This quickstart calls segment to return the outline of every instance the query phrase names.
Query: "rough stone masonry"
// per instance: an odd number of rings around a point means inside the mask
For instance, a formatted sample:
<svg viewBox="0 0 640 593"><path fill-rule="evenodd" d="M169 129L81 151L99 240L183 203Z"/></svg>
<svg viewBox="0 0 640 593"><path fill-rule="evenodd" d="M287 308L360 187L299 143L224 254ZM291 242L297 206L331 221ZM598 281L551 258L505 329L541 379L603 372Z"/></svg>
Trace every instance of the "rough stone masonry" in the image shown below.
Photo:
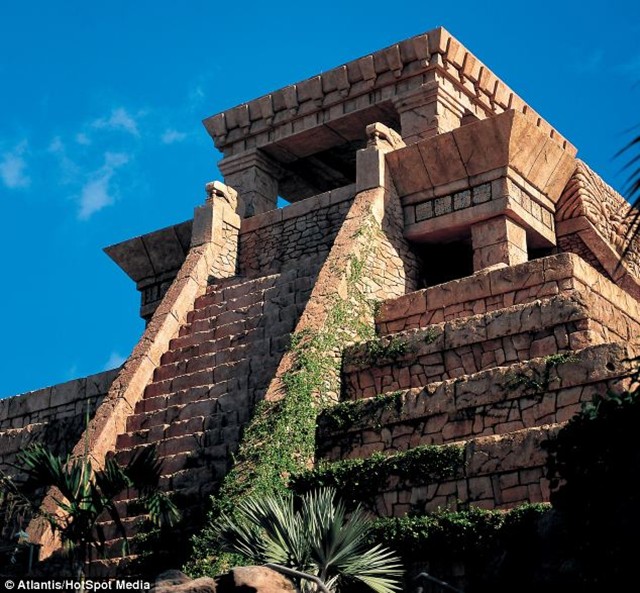
<svg viewBox="0 0 640 593"><path fill-rule="evenodd" d="M576 149L452 36L440 27L208 118L203 123L223 157L219 164L225 183L207 184L207 197L192 219L107 248L106 252L136 283L147 328L122 369L0 401L0 468L9 469L17 452L31 442L42 441L62 452L81 455L86 438L97 467L110 454L125 462L141 448L155 443L163 464L162 484L184 511L188 529L197 529L207 500L230 468L244 428L259 401L285 396L281 377L291 365L291 336L322 328L337 300L350 301L348 284L356 254L366 297L377 306L360 320L370 329L368 340L335 349L343 370L328 397L353 404L393 393L398 405L382 411L364 406L348 426L319 425L316 458L334 460L399 453L424 444L461 446L464 461L459 470L427 485L394 479L377 493L376 511L387 516L461 505L497 509L549 499L540 442L558 430L587 400L626 387L639 340L640 250L636 239L625 252L629 206L576 156ZM27 529L47 557L59 544L44 524L34 520ZM139 519L126 497L118 502L132 531ZM114 554L120 545L114 528L104 523ZM85 433L80 419L88 403L93 417ZM41 501L44 509L56 510L51 492ZM100 565L108 574L120 560L111 559ZM63 443L55 426L71 426ZM291 204L276 209L278 196Z"/></svg>

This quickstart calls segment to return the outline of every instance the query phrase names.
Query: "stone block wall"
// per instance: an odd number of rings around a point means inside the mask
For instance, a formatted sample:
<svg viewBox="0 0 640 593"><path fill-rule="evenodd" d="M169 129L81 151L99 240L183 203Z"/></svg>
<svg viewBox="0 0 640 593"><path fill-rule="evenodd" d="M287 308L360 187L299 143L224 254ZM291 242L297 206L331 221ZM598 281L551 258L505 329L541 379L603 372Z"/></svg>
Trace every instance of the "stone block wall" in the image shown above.
<svg viewBox="0 0 640 593"><path fill-rule="evenodd" d="M346 427L337 427L326 416L320 421L318 450L323 458L335 460L368 456L376 452L400 452L422 445L441 445L550 424L560 424L566 421L597 394L603 396L610 392L619 392L627 386L632 349L619 344L603 344L585 348L555 362L542 357L514 365L495 367L463 376L439 381L423 382L421 386L384 392L391 395L386 403L381 400L363 400L352 405L358 406L357 417Z"/></svg>
<svg viewBox="0 0 640 593"><path fill-rule="evenodd" d="M0 471L14 478L20 478L16 465L18 453L33 444L41 444L54 454L64 456L70 454L80 439L86 426L86 413L92 418L119 372L119 368L16 396L0 400ZM0 524L0 543L11 540L14 536L15 524ZM40 490L32 493L36 502L41 500L45 493Z"/></svg>
<svg viewBox="0 0 640 593"><path fill-rule="evenodd" d="M367 344L349 349L345 354L343 366L343 392L348 399L373 397L380 393L422 386L435 381L443 381L473 374L488 368L574 351L588 346L613 342L634 343L640 329L639 322L621 312L618 316L604 315L610 326L597 321L606 302L597 298L582 299L575 295L564 294L527 304L512 306L508 310L473 316L432 325L425 329L410 330L396 334L391 338ZM394 349L402 351L392 356L385 356L384 351ZM377 348L382 355L371 355Z"/></svg>
<svg viewBox="0 0 640 593"><path fill-rule="evenodd" d="M402 454L418 447L455 445L463 449L464 464L428 479L391 477L381 485L375 499L375 511L382 516L473 506L502 509L528 502L549 501L549 486L545 476L546 455L541 445L589 401L628 388L639 341L640 303L574 254L560 254L509 267L500 267L382 302L377 317L379 338L347 348L343 357L343 401L335 413L330 410L321 417L317 438L317 457L332 462L381 454Z"/></svg>
<svg viewBox="0 0 640 593"><path fill-rule="evenodd" d="M239 241L238 272L241 276L254 277L275 273L293 268L317 269L327 255L355 194L355 186L351 185L315 196L281 209L271 211L243 220Z"/></svg>
<svg viewBox="0 0 640 593"><path fill-rule="evenodd" d="M613 324L617 312L622 312L623 318L629 314L638 320L638 303L634 298L601 275L577 255L567 253L528 262L515 266L479 272L471 276L411 293L399 298L382 303L377 320L378 330L381 335L385 335L454 319L486 313L556 295L562 292L574 290L581 294L598 293L606 302L606 306L598 314L605 315L611 309L615 312L609 316Z"/></svg>
<svg viewBox="0 0 640 593"><path fill-rule="evenodd" d="M102 401L119 370L115 369L28 393L0 400L0 470L12 472L11 464L16 462L16 453L31 443L41 443L54 452L63 455L69 453L78 440L84 428L86 411L92 417L97 407Z"/></svg>

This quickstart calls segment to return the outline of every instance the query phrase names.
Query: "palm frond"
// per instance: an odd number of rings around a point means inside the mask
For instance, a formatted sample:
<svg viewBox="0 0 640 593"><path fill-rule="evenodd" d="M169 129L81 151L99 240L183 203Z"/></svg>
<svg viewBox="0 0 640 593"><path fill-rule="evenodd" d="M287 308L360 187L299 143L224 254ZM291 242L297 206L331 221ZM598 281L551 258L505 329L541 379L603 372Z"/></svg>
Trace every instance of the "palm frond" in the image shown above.
<svg viewBox="0 0 640 593"><path fill-rule="evenodd" d="M140 493L145 493L157 490L161 474L161 462L158 458L155 446L147 446L138 451L123 470L125 474L130 481L132 487L136 488Z"/></svg>
<svg viewBox="0 0 640 593"><path fill-rule="evenodd" d="M335 490L328 488L309 493L301 499L300 510L296 511L293 496L289 494L248 498L240 503L232 516L223 515L214 527L226 550L239 553L255 562L276 564L317 576L331 590L336 589L342 580L360 580L378 593L391 593L399 589L399 577L403 574L399 560L390 550L377 546L371 548L365 544L365 538L370 528L369 522L359 507L348 519L344 503L335 500Z"/></svg>
<svg viewBox="0 0 640 593"><path fill-rule="evenodd" d="M177 524L181 518L181 514L178 508L167 494L158 490L156 490L147 494L142 498L142 502L149 514L149 518L156 526L161 527L167 526L171 527Z"/></svg>
<svg viewBox="0 0 640 593"><path fill-rule="evenodd" d="M638 165L640 164L640 152L636 153L640 148L640 135L636 135L615 155L618 157L631 155L629 159L622 168L623 171L630 170L626 184L622 189L628 199L636 209L640 207L640 169Z"/></svg>
<svg viewBox="0 0 640 593"><path fill-rule="evenodd" d="M18 460L30 481L40 486L57 488L61 496L55 495L53 499L61 513L41 513L54 532L59 534L64 547L82 566L90 556L92 548L103 554L105 547L105 534L98 521L106 510L113 521L124 542L123 554L127 549L126 533L114 502L117 495L127 488L136 488L140 494L140 499L147 508L153 522L160 526L175 525L180 518L180 513L168 496L158 490L161 465L154 447L144 449L124 468L118 465L114 458L107 459L103 469L94 472L87 451L80 459L64 458L54 455L41 445L36 445L20 452Z"/></svg>
<svg viewBox="0 0 640 593"><path fill-rule="evenodd" d="M103 469L95 473L95 482L104 498L111 499L131 485L131 483L126 474L113 457L106 459Z"/></svg>

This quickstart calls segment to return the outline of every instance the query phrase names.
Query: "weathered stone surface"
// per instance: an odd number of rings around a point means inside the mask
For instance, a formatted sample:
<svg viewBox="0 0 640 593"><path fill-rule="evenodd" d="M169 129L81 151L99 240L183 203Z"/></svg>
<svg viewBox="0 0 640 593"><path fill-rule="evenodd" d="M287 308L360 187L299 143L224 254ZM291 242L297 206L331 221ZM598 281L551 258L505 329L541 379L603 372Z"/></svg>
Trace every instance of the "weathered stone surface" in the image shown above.
<svg viewBox="0 0 640 593"><path fill-rule="evenodd" d="M438 28L321 74L208 118L204 124L217 146L227 156L241 154L250 147L258 147L273 154L282 154L279 161L284 162L299 149L301 136L311 132L327 135L327 125L345 137L353 137L367 111L379 116L380 102L393 100L402 122L403 136L418 138L430 129L438 133L459 125L465 111L481 118L515 107L521 113L531 113L531 121L563 145L568 143L514 93L443 28ZM301 118L302 113L310 116Z"/></svg>
<svg viewBox="0 0 640 593"><path fill-rule="evenodd" d="M339 459L408 450L421 445L460 444L466 463L428 481L394 475L380 487L372 511L387 515L471 505L498 509L550 499L541 444L595 396L628 388L631 359L639 352L640 308L634 249L628 262L620 267L622 235L629 227L619 197L574 158L575 150L442 28L438 29L234 108L204 122L224 154L221 169L232 188L217 181L207 185L208 199L191 221L119 244L112 253L141 289L147 329L114 381L92 377L0 402L0 464L12 459L20 448L33 441L51 442L51 427L66 426L74 436L86 401L105 395L86 434L97 468L109 454L125 464L146 446L155 445L162 462L161 487L173 493L185 513L184 537L201 522L205 502L229 470L245 427L258 402L286 397L285 375L299 360L291 341L326 330L328 321L356 322L327 353L337 364L314 395L324 401L357 398L353 420L320 427L316 458ZM217 585L260 591L291 590L291 585L257 567L237 570ZM155 590L211 590L212 581L190 581L173 572L158 583ZM117 503L130 536L141 518L132 493L122 493ZM110 558L94 562L95 573L107 577L133 560ZM116 557L122 546L114 524L104 521L107 552ZM28 530L48 554L57 543L33 523ZM76 439L62 447L80 456L84 445ZM277 195L295 203L274 210ZM50 492L43 507L51 512L55 505Z"/></svg>
<svg viewBox="0 0 640 593"><path fill-rule="evenodd" d="M246 567L237 567L233 569L227 574L217 578L217 593L294 593L296 589L293 583L287 578L274 570L261 566L248 566Z"/></svg>
<svg viewBox="0 0 640 593"><path fill-rule="evenodd" d="M156 578L155 583L151 590L154 593L216 593L217 587L215 580L209 577L203 577L195 579L190 578L182 572L175 570L170 570L161 574Z"/></svg>
<svg viewBox="0 0 640 593"><path fill-rule="evenodd" d="M630 235L630 229L635 223L635 213L623 197L605 183L590 169L578 160L573 176L564 189L556 215L559 236L565 249L578 253L637 299L640 295L640 244L637 235Z"/></svg>

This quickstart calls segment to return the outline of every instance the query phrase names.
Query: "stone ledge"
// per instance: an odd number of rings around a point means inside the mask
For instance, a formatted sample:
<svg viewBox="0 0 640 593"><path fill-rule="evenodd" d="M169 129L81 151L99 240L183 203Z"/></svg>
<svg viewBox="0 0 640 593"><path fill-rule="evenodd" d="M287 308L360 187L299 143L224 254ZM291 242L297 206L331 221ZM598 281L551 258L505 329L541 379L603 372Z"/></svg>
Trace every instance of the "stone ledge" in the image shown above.
<svg viewBox="0 0 640 593"><path fill-rule="evenodd" d="M275 225L285 221L301 217L313 211L346 201L352 200L355 196L355 184L347 186L326 192L325 192L278 209L271 210L242 220L242 225L240 231L240 236L244 235L262 228Z"/></svg>
<svg viewBox="0 0 640 593"><path fill-rule="evenodd" d="M391 476L387 483L380 485L373 505L376 513L381 516L402 516L411 511L430 512L445 508L453 510L470 505L488 509L504 509L527 502L548 502L549 490L545 475L546 456L540 444L556 434L563 424L556 423L511 432L507 434L480 437L453 442L464 447L464 462L454 477L432 482L425 485L415 485L409 480L400 481L397 476Z"/></svg>
<svg viewBox="0 0 640 593"><path fill-rule="evenodd" d="M597 394L604 395L624 389L633 371L633 350L624 344L614 343L587 347L555 362L545 356L526 362L497 367L472 374L390 394L386 403L380 398L340 403L358 410L358 417L348 426L332 427L328 420L320 419L318 437L320 455L331 459L366 456L376 451L403 450L420 445L453 443L460 439L497 434L549 423L566 421Z"/></svg>
<svg viewBox="0 0 640 593"><path fill-rule="evenodd" d="M48 411L52 413L47 415L55 415L55 410L74 402L98 396L107 392L110 385L120 369L114 369L85 377L26 393L17 395L0 400L0 424L4 425L6 421L30 414Z"/></svg>
<svg viewBox="0 0 640 593"><path fill-rule="evenodd" d="M450 318L463 317L533 300L541 297L584 286L600 295L610 303L633 317L640 319L640 303L603 276L576 254L564 253L526 262L515 266L483 271L470 276L410 293L396 299L383 301L376 319L380 333L384 335L405 329L438 323L446 319L445 312L450 311Z"/></svg>

